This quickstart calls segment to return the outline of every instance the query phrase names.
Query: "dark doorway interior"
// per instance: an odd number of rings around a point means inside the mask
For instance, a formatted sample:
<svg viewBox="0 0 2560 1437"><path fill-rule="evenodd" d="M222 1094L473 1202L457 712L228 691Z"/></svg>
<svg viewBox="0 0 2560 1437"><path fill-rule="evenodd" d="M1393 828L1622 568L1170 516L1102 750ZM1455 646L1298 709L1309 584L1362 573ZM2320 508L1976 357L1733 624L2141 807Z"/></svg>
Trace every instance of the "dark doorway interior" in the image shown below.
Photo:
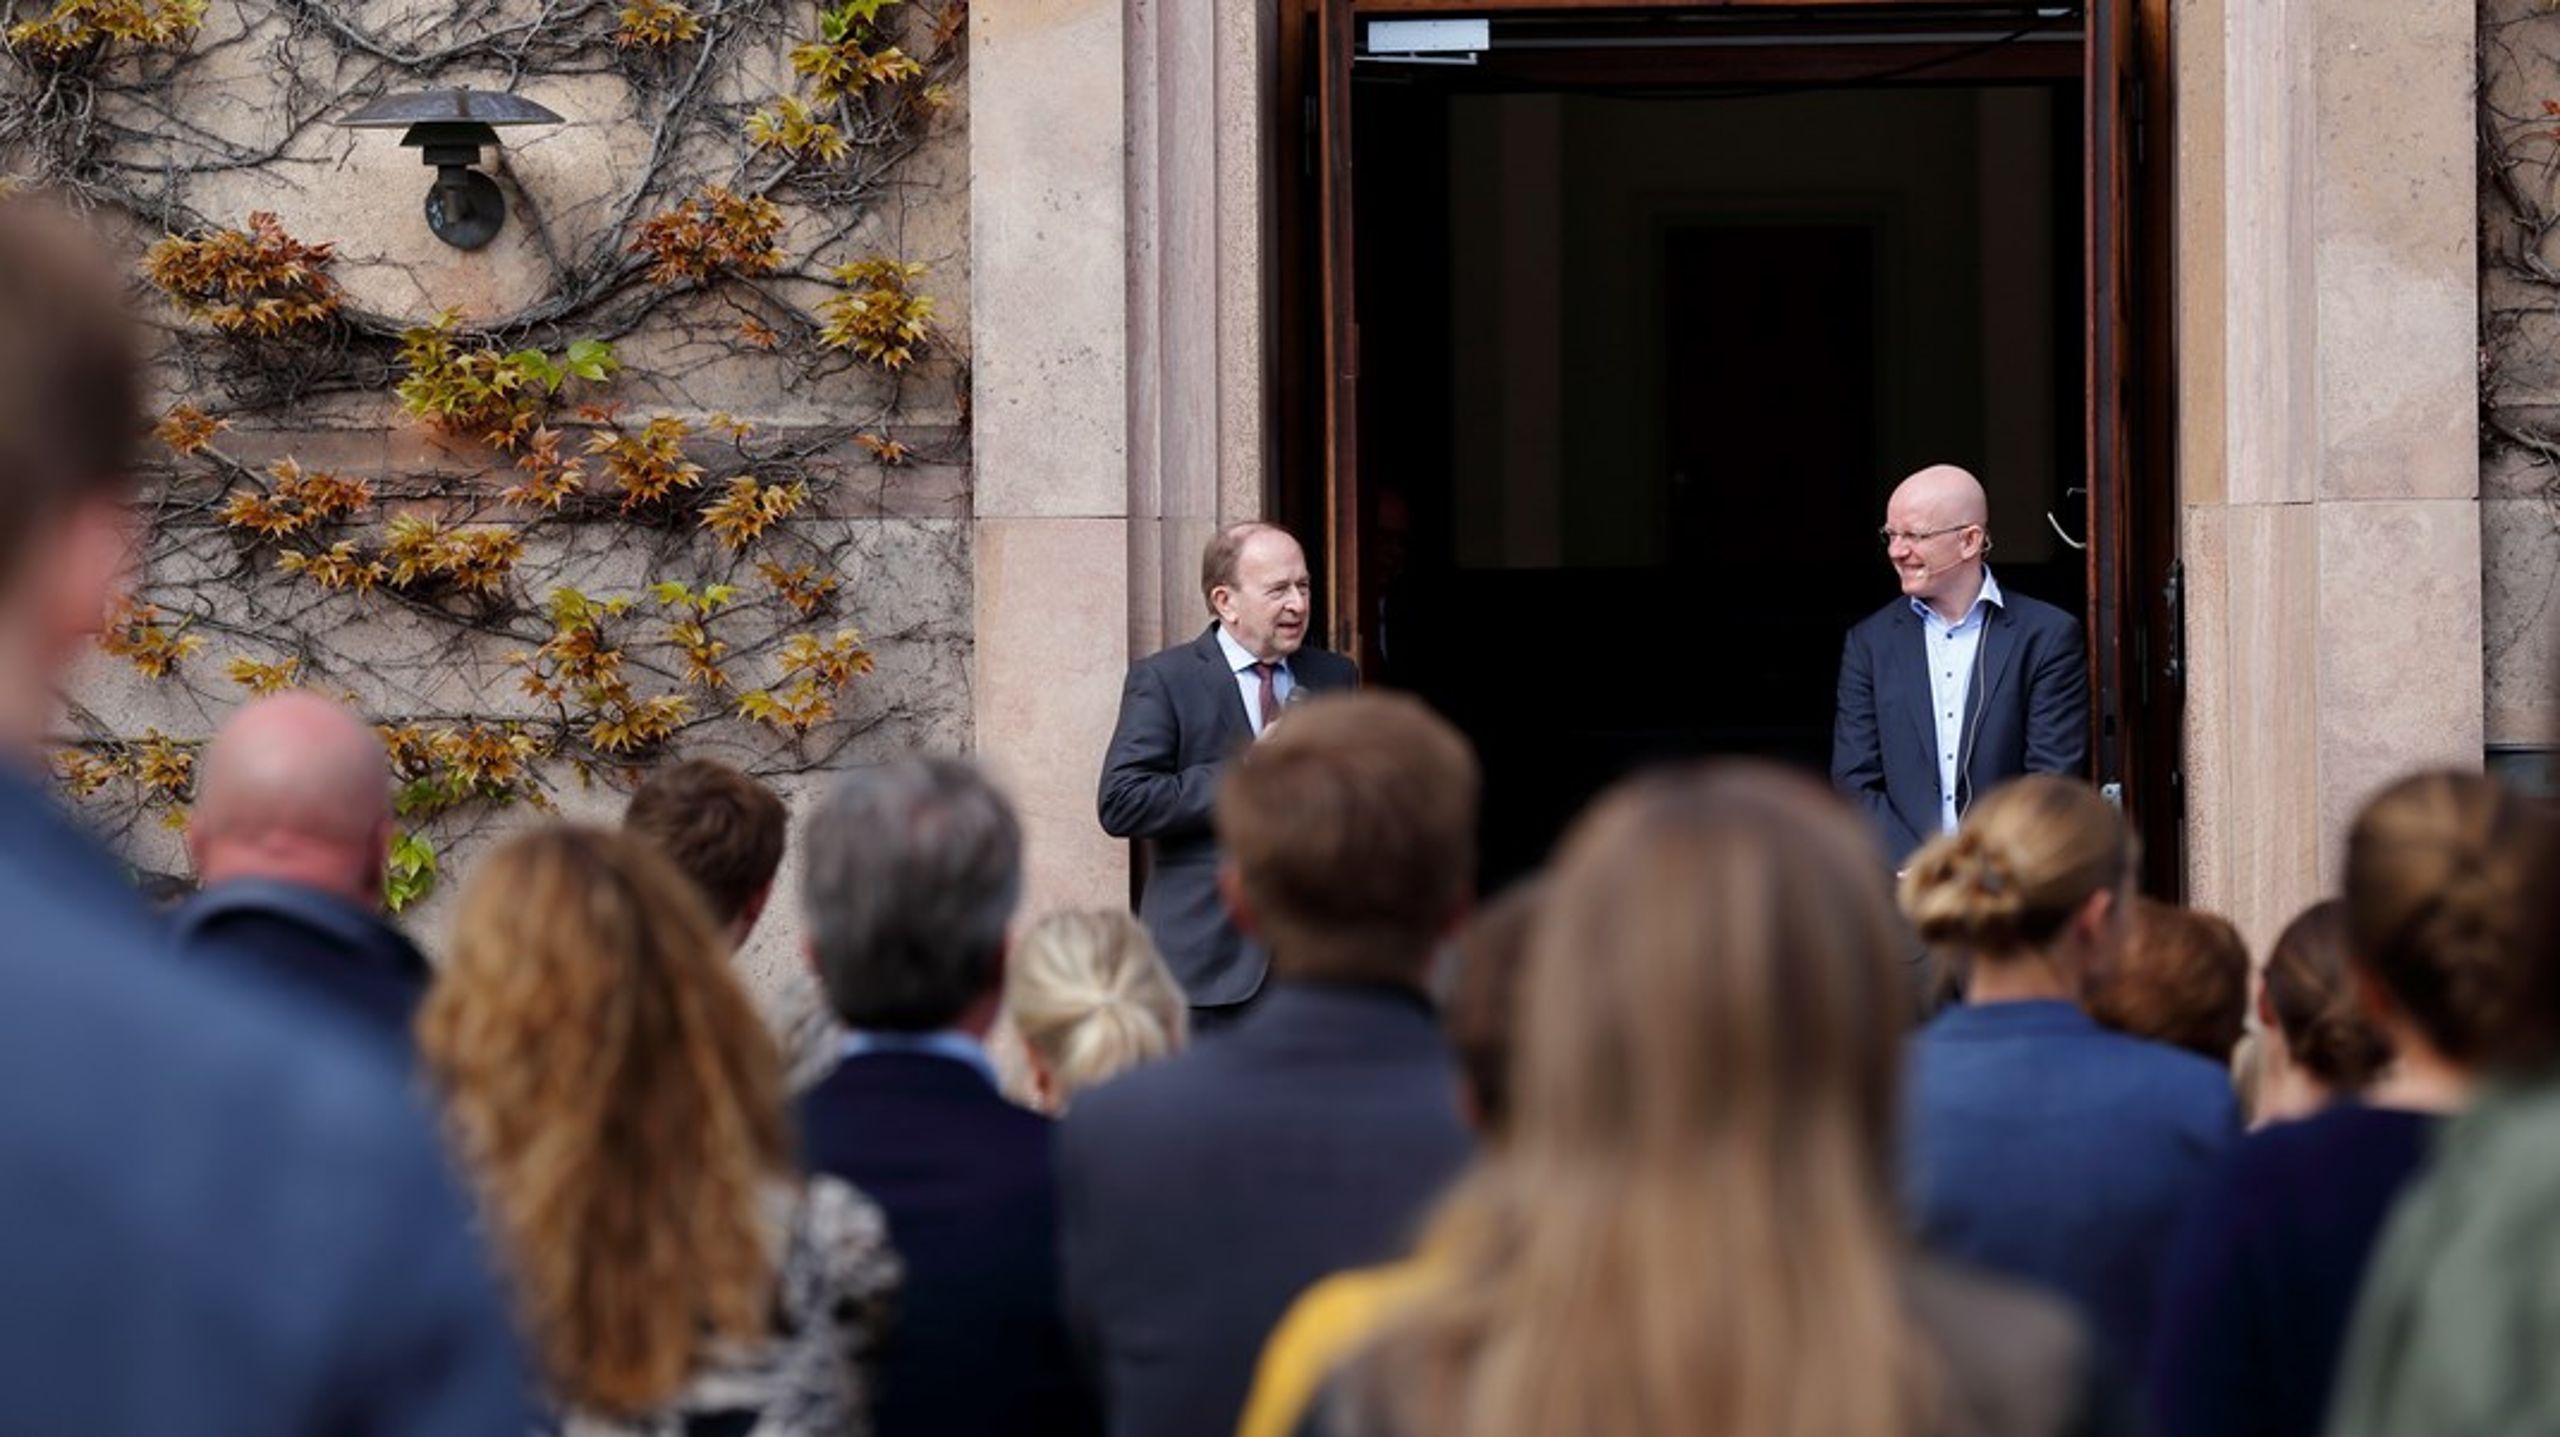
<svg viewBox="0 0 2560 1437"><path fill-rule="evenodd" d="M1842 631L1895 593L1874 534L1895 480L1940 459L1970 466L1991 486L2000 581L2081 612L2086 566L2059 534L2079 535L2084 454L2080 87L2070 82L1852 86L1715 96L1488 85L1451 72L1362 66L1352 94L1363 585L1374 678L1419 692L1471 733L1488 771L1484 877L1491 886L1539 862L1571 815L1614 778L1646 763L1709 754L1754 754L1823 769Z"/></svg>

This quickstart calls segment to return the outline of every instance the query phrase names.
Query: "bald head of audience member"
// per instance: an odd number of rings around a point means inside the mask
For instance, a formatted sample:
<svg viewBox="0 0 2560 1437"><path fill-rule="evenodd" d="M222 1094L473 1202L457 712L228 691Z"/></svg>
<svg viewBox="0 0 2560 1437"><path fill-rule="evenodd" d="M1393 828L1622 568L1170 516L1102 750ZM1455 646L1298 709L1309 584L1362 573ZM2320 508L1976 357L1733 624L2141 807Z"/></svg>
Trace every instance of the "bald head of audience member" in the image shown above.
<svg viewBox="0 0 2560 1437"><path fill-rule="evenodd" d="M344 709L309 693L287 693L254 701L237 712L220 730L204 756L187 842L199 879L208 887L239 879L267 879L316 889L368 908L379 907L393 823L388 759L377 732Z"/></svg>
<svg viewBox="0 0 2560 1437"><path fill-rule="evenodd" d="M1885 530L1887 553L1906 595L1921 600L1951 620L1960 617L1980 591L1989 546L1987 494L1970 472L1952 465L1934 465L1910 475L1896 488L1888 502Z"/></svg>

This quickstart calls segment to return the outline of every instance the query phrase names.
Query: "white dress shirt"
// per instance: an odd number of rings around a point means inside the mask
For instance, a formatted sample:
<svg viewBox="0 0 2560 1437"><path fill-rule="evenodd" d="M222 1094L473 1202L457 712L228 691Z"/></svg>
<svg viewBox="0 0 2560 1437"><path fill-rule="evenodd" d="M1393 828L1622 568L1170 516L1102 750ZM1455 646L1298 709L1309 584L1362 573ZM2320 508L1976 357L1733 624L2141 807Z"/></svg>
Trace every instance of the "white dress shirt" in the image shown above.
<svg viewBox="0 0 2560 1437"><path fill-rule="evenodd" d="M1933 720L1939 759L1942 831L1954 832L1959 823L1958 796L1965 720L1989 609L2004 604L1999 586L1986 566L1980 593L1964 615L1952 624L1941 617L1924 601L1916 597L1910 601L1921 620L1926 643Z"/></svg>

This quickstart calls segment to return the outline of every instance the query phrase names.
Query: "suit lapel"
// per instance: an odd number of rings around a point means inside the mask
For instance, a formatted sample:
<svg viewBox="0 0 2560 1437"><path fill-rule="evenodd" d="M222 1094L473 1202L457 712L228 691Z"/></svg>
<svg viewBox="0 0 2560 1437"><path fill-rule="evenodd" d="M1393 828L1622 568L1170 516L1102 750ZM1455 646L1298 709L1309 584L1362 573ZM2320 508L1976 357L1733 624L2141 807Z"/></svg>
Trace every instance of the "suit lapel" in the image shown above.
<svg viewBox="0 0 2560 1437"><path fill-rule="evenodd" d="M1979 751L1979 727L1993 700L2011 677L2018 661L2019 634L2000 606L1986 605L1981 658L1982 692L1978 695L1968 694L1965 754L1971 755Z"/></svg>
<svg viewBox="0 0 2560 1437"><path fill-rule="evenodd" d="M1895 681L1914 724L1926 773L1936 773L1938 737L1934 716L1935 701L1929 677L1927 636L1920 616L1906 605L1900 614L1899 639L1893 647L1899 674Z"/></svg>

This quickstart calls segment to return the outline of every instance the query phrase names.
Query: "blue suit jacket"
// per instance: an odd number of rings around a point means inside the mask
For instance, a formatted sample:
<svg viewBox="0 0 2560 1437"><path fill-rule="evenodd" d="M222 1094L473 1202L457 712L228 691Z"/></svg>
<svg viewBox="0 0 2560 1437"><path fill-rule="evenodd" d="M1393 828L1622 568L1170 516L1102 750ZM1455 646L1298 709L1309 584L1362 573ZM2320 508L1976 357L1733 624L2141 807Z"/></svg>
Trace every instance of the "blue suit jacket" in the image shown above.
<svg viewBox="0 0 2560 1437"><path fill-rule="evenodd" d="M432 976L427 960L404 935L375 915L330 894L297 884L261 879L239 879L213 886L180 908L174 923L179 949L186 957L253 975L297 999L316 1000L371 1034L404 1058L413 1052L412 1022Z"/></svg>
<svg viewBox="0 0 2560 1437"><path fill-rule="evenodd" d="M949 1057L915 1052L872 1052L848 1057L798 1101L804 1157L811 1170L846 1178L883 1209L904 1273L897 1318L882 1349L874 1427L877 1437L952 1437L978 1433L1022 1437L1096 1432L1099 1416L1072 1358L1059 1295L1051 1121L1005 1101L977 1069Z"/></svg>
<svg viewBox="0 0 2560 1437"><path fill-rule="evenodd" d="M407 1096L395 1067L332 1021L233 977L177 963L113 861L55 814L34 787L13 773L0 779L0 1137L0 1432L263 1437L354 1433L460 1437L528 1430L528 1388L508 1317L423 1110Z"/></svg>
<svg viewBox="0 0 2560 1437"><path fill-rule="evenodd" d="M1430 1205L1469 1158L1472 1144L1457 1112L1457 1069L1428 1004L1417 992L1285 981L1228 1029L1170 1060L1134 1071L1079 1097L1062 1125L1060 1153L1062 1228L1070 1318L1099 1371L1114 1437L1198 1437L1235 1431L1264 1339L1300 1291L1326 1274L1403 1255Z"/></svg>
<svg viewBox="0 0 2560 1437"><path fill-rule="evenodd" d="M1925 635L1908 599L1899 596L1848 632L1840 671L1831 770L1834 787L1869 813L1889 857L1897 867L1939 826L1942 796ZM1959 811L2007 779L2030 773L2087 776L2089 699L2082 626L2062 610L2012 591L2004 591L2005 606L1987 606L1976 681L1968 687L1964 744L1970 760L1959 779Z"/></svg>
<svg viewBox="0 0 2560 1437"><path fill-rule="evenodd" d="M1211 626L1198 639L1165 650L1132 666L1099 783L1098 812L1102 828L1114 837L1154 840L1154 860L1138 913L1194 1005L1230 1005L1248 1001L1261 988L1267 964L1261 948L1244 940L1230 919L1215 880L1220 856L1212 824L1216 786L1227 759L1252 741L1253 732L1240 687ZM1307 647L1289 660L1293 679L1311 693L1355 688L1360 678L1350 659Z"/></svg>

